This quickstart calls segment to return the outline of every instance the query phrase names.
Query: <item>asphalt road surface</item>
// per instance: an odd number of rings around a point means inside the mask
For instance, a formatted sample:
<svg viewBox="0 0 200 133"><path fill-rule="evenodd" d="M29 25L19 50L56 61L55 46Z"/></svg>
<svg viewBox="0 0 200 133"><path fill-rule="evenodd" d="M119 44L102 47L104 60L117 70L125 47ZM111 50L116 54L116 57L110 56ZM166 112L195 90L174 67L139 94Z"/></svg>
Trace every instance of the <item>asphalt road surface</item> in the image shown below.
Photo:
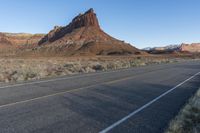
<svg viewBox="0 0 200 133"><path fill-rule="evenodd" d="M114 71L85 74L79 75L69 76L46 80L37 81L11 85L0 85L0 133L97 133L99 132L104 133L108 132L115 133L162 133L167 127L170 121L178 112L188 100L197 90L200 86L200 61L186 61L186 62L148 66Z"/></svg>

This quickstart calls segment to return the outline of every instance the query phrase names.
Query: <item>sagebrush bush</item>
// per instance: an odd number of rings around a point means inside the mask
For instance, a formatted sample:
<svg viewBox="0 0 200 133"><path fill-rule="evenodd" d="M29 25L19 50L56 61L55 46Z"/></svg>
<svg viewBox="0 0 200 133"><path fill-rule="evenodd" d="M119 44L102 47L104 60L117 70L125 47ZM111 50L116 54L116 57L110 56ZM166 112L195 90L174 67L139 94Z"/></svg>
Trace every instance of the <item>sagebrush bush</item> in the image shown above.
<svg viewBox="0 0 200 133"><path fill-rule="evenodd" d="M31 58L25 59L18 59L4 58L0 58L0 82L15 82L28 80L45 78L49 77L73 74L82 73L86 73L100 71L114 70L118 69L127 68L138 66L142 66L151 64L155 64L171 62L175 62L181 59L171 59L167 58L163 59L151 58L128 58L130 57L124 58L126 57L120 58L102 58L99 57L95 58L75 58L71 59L65 58L37 58L39 59L34 58L30 59Z"/></svg>
<svg viewBox="0 0 200 133"><path fill-rule="evenodd" d="M183 108L175 119L171 122L169 127L166 132L167 133L200 133L200 88L194 97L190 99L189 103Z"/></svg>

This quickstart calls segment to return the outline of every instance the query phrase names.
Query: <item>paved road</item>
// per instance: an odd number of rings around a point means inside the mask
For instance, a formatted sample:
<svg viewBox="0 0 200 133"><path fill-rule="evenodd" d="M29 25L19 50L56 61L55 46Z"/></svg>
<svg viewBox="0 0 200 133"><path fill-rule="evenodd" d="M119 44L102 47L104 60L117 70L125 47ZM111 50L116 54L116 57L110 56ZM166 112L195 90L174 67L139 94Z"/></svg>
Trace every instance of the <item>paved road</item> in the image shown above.
<svg viewBox="0 0 200 133"><path fill-rule="evenodd" d="M98 132L125 133L162 133L167 126L170 120L176 115L179 110L200 86L200 61L189 61L185 62L169 64L155 65L115 71L94 73L78 75L47 80L44 80L12 85L0 85L0 133L94 133Z"/></svg>

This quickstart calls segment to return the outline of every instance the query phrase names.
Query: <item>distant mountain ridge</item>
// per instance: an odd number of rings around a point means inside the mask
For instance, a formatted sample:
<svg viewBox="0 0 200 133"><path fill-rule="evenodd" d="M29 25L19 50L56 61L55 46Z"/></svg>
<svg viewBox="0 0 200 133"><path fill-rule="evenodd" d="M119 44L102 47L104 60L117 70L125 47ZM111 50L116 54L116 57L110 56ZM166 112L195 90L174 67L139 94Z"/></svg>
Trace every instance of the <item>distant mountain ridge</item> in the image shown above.
<svg viewBox="0 0 200 133"><path fill-rule="evenodd" d="M19 53L23 55L25 51L26 55L31 54L43 55L43 54L52 56L55 55L140 55L149 53L152 54L163 54L186 53L200 53L200 43L185 44L185 43L180 44L176 45L170 45L163 47L159 47L147 48L140 50L130 44L123 41L117 39L111 36L104 32L101 28L96 14L92 8L87 11L76 16L68 25L64 26L56 26L47 34L40 34L18 33L12 33L0 32L0 51L6 52L7 51L3 49L16 50L11 53Z"/></svg>
<svg viewBox="0 0 200 133"><path fill-rule="evenodd" d="M158 53L156 54L163 53L169 53L182 52L195 53L199 53L200 51L200 43L194 43L190 44L182 43L183 44L175 45L170 45L162 47L156 47L150 48L152 47L144 48L143 50L148 52L151 53L155 54Z"/></svg>
<svg viewBox="0 0 200 133"><path fill-rule="evenodd" d="M180 48L180 51L184 51L194 53L199 53L200 51L200 43L196 43L188 44L183 43Z"/></svg>

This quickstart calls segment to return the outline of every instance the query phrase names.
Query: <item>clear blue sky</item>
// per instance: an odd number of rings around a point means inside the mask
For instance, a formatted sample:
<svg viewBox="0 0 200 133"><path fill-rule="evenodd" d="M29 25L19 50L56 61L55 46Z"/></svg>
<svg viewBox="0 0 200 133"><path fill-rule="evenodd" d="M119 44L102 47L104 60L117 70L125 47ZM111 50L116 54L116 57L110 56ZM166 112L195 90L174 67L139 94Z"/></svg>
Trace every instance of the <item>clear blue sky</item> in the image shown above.
<svg viewBox="0 0 200 133"><path fill-rule="evenodd" d="M151 46L161 46L171 44L178 44L184 42L200 42L200 0L0 0L0 32L17 32L40 33L46 33L56 25L67 25L72 19L75 16L81 12L83 12L92 7L95 9L101 26L106 32L115 37L130 43L139 48Z"/></svg>

